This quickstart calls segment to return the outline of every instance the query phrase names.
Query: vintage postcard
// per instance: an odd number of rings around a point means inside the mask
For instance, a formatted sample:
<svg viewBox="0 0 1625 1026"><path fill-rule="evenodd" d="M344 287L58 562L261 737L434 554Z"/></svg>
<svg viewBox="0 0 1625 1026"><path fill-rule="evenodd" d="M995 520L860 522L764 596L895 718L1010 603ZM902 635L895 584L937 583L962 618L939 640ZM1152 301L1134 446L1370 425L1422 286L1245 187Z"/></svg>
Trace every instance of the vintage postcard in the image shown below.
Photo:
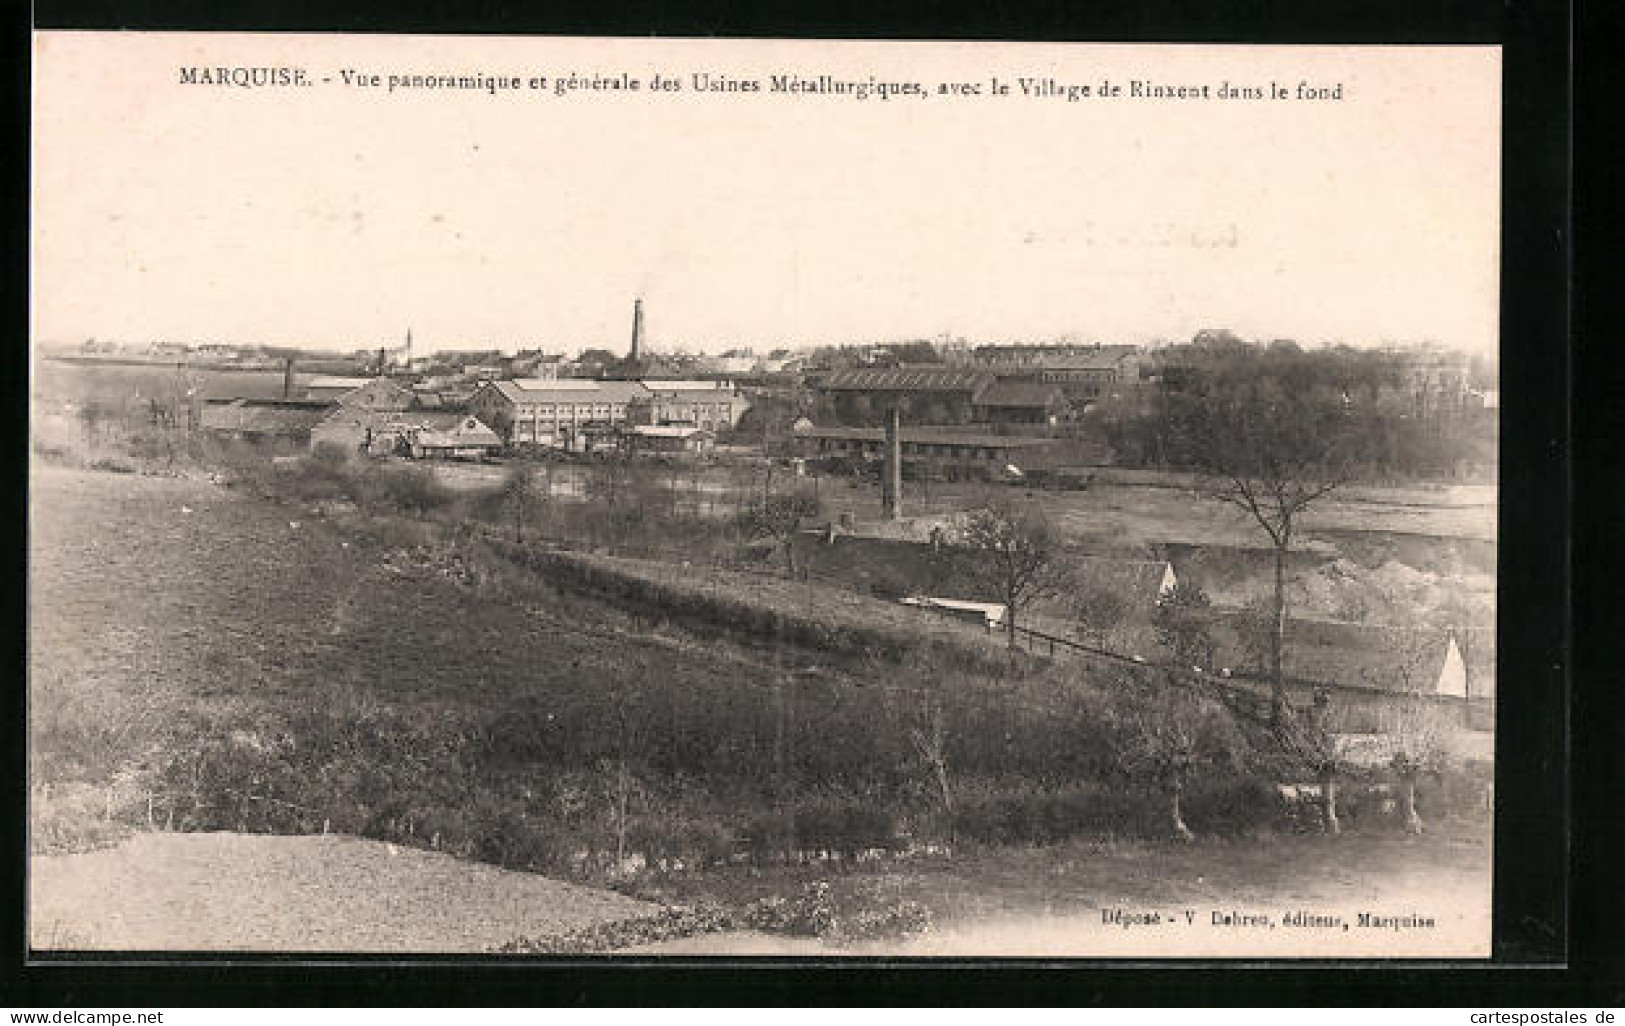
<svg viewBox="0 0 1625 1026"><path fill-rule="evenodd" d="M34 952L117 952L1302 958L1490 955L1496 651L1501 60L1499 47L1231 46L50 32L34 37L29 585L29 939Z"/></svg>

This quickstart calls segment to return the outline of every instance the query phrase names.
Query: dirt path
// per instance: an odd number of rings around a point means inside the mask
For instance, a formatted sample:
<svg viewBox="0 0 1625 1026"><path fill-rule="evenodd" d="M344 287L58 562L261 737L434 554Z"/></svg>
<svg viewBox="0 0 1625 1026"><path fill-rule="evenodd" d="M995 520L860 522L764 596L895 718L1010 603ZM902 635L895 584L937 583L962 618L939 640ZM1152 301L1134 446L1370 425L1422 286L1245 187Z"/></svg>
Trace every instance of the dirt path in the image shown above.
<svg viewBox="0 0 1625 1026"><path fill-rule="evenodd" d="M1290 834L1255 840L1202 839L1190 846L1083 840L1041 848L1008 848L947 862L889 869L880 878L861 874L831 879L837 918L853 904L851 893L892 894L922 903L932 911L933 929L907 940L832 947L815 938L776 936L744 931L675 939L616 952L628 955L767 955L927 957L1436 957L1483 957L1489 950L1492 878L1490 841L1482 826L1444 823L1422 837L1383 830L1332 837ZM650 897L679 904L726 897L737 903L758 897L759 878L718 878L685 882Z"/></svg>
<svg viewBox="0 0 1625 1026"><path fill-rule="evenodd" d="M29 904L32 947L61 950L437 953L487 952L521 937L546 936L655 912L658 906L610 892L354 837L154 833L137 835L116 848L78 855L31 858Z"/></svg>

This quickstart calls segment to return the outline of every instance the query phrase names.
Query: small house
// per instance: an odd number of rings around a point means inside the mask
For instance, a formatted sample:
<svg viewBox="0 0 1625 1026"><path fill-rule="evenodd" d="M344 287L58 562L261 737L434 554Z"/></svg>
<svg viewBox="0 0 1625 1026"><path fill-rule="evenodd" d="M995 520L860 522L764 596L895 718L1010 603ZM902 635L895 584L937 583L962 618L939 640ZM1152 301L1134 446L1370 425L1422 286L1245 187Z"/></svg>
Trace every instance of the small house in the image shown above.
<svg viewBox="0 0 1625 1026"><path fill-rule="evenodd" d="M414 422L404 430L403 435L408 450L412 458L477 459L502 449L503 442L496 432L473 416L466 414L425 412L417 416Z"/></svg>
<svg viewBox="0 0 1625 1026"><path fill-rule="evenodd" d="M627 426L623 437L630 451L640 452L674 454L699 454L709 451L714 443L714 434L702 428L694 426L636 424Z"/></svg>
<svg viewBox="0 0 1625 1026"><path fill-rule="evenodd" d="M1022 425L1056 426L1064 419L1070 407L1061 385L1050 383L1015 381L999 381L984 388L973 396L975 420L997 426Z"/></svg>
<svg viewBox="0 0 1625 1026"><path fill-rule="evenodd" d="M206 401L199 410L199 427L213 436L247 442L286 452L302 450L310 445L314 429L334 410L332 402L300 400L236 398Z"/></svg>

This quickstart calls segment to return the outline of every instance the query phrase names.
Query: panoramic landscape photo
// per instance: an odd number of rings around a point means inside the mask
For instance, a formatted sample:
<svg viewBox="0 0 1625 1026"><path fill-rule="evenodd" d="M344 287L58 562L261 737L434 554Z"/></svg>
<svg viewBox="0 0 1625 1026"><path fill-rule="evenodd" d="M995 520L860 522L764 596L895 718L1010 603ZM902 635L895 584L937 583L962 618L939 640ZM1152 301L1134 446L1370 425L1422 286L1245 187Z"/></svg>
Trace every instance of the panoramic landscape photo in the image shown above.
<svg viewBox="0 0 1625 1026"><path fill-rule="evenodd" d="M45 33L36 37L28 657L29 937L34 951L483 954L1368 957L1489 954L1497 673L1499 56L1496 51L138 35Z"/></svg>

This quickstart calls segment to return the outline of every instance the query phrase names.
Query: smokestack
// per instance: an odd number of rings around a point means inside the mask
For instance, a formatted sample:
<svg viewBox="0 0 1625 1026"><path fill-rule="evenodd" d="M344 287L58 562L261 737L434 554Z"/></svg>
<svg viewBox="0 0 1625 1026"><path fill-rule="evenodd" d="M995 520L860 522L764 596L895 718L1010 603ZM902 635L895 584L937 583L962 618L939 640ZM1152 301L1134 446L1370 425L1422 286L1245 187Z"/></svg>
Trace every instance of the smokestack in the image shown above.
<svg viewBox="0 0 1625 1026"><path fill-rule="evenodd" d="M290 399L293 397L294 375L294 368L295 362L293 357L287 357L285 360L283 383L283 399Z"/></svg>
<svg viewBox="0 0 1625 1026"><path fill-rule="evenodd" d="M641 298L636 298L634 305L634 313L631 342L629 356L629 361L636 361L640 359L644 332L643 309Z"/></svg>
<svg viewBox="0 0 1625 1026"><path fill-rule="evenodd" d="M886 429L882 487L883 518L896 521L901 515L901 462L900 435L900 409L898 405L892 405Z"/></svg>
<svg viewBox="0 0 1625 1026"><path fill-rule="evenodd" d="M386 369L386 348L381 346L378 348L378 357L377 376L381 377L385 375Z"/></svg>

